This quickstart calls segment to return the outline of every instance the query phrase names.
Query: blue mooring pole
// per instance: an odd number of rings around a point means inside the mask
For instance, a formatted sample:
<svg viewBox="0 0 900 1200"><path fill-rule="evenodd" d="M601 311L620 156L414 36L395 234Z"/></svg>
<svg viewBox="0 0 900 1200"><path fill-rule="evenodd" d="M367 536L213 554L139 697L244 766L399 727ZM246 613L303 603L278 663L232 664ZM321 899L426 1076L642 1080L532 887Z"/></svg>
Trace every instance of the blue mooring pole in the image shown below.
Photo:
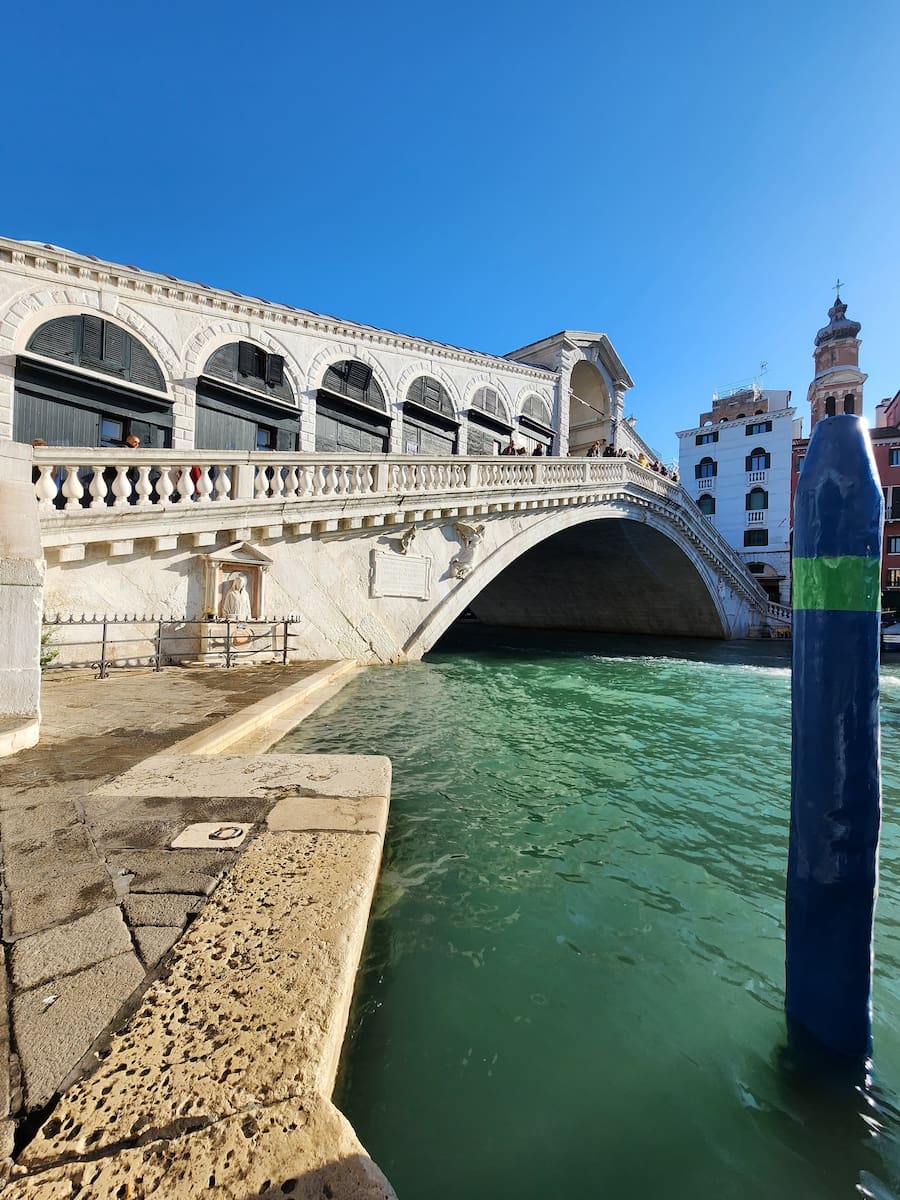
<svg viewBox="0 0 900 1200"><path fill-rule="evenodd" d="M881 806L879 709L880 579L883 502L867 429L858 416L842 415L821 420L813 431L795 496L793 559L792 789L786 904L786 1011L790 1041L808 1057L810 1051L824 1060L859 1062L871 1053L872 942Z"/></svg>

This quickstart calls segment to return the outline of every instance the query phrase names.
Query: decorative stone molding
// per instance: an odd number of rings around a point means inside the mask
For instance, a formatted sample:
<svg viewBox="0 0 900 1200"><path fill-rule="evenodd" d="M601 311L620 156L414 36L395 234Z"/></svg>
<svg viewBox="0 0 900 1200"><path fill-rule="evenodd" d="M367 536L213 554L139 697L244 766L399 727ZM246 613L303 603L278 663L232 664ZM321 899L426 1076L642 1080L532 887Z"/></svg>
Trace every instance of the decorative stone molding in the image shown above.
<svg viewBox="0 0 900 1200"><path fill-rule="evenodd" d="M458 579L465 579L471 572L474 566L476 554L484 539L485 524L473 526L457 521L453 526L453 530L463 543L463 548L459 554L451 560L449 569L451 577Z"/></svg>

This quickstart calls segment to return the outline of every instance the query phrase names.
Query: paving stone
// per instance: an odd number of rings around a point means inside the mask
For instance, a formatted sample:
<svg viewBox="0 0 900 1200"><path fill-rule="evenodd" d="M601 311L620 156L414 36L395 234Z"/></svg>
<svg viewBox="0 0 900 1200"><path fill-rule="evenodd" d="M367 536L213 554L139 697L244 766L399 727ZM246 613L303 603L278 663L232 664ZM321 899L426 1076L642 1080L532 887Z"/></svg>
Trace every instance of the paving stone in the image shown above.
<svg viewBox="0 0 900 1200"><path fill-rule="evenodd" d="M129 895L123 902L126 917L131 927L144 926L174 927L183 928L189 916L198 912L203 903L199 898L191 895L182 895L159 894L155 895Z"/></svg>
<svg viewBox="0 0 900 1200"><path fill-rule="evenodd" d="M98 864L54 879L19 885L10 890L10 936L17 937L51 927L65 921L70 921L116 903L116 896L105 866Z"/></svg>
<svg viewBox="0 0 900 1200"><path fill-rule="evenodd" d="M8 1016L8 991L5 948L0 943L0 1126L9 1113L10 1105L9 1037ZM5 1156L0 1146L0 1158Z"/></svg>
<svg viewBox="0 0 900 1200"><path fill-rule="evenodd" d="M55 831L79 823L80 817L74 805L68 800L47 801L43 799L38 800L33 792L29 792L31 803L8 809L0 815L0 834L5 848L22 841L41 841Z"/></svg>
<svg viewBox="0 0 900 1200"><path fill-rule="evenodd" d="M311 1093L331 1095L380 860L380 838L358 834L330 833L265 833L250 846L175 947L166 975L151 985L127 1027L112 1039L109 1055L62 1096L53 1116L19 1158L26 1167L53 1166L61 1157L98 1156L131 1139L192 1127Z"/></svg>
<svg viewBox="0 0 900 1200"><path fill-rule="evenodd" d="M167 848L172 839L184 828L185 822L180 820L137 820L124 817L91 821L91 831L94 841L104 854L129 850L159 851Z"/></svg>
<svg viewBox="0 0 900 1200"><path fill-rule="evenodd" d="M148 970L152 969L162 957L175 943L183 932L183 927L163 927L147 926L134 928L133 932L140 956Z"/></svg>
<svg viewBox="0 0 900 1200"><path fill-rule="evenodd" d="M43 840L25 840L9 846L4 842L4 871L8 889L13 891L22 886L54 879L88 867L102 865L87 829L82 825L74 825L49 832Z"/></svg>
<svg viewBox="0 0 900 1200"><path fill-rule="evenodd" d="M274 802L286 795L312 795L356 798L369 795L390 796L391 762L384 756L268 754L264 756L222 754L218 755L160 755L136 766L112 782L97 789L97 797L127 797L134 801L143 796L156 804L184 799L194 806L203 798L262 798ZM232 819L241 819L236 812L227 812Z"/></svg>
<svg viewBox="0 0 900 1200"><path fill-rule="evenodd" d="M40 987L17 995L13 1001L13 1025L24 1078L27 1106L32 1109L46 1103L145 977L144 968L132 951L62 978L49 981ZM59 998L45 1006L44 999L52 994Z"/></svg>
<svg viewBox="0 0 900 1200"><path fill-rule="evenodd" d="M132 947L128 929L118 907L112 906L41 933L19 939L10 950L12 981L16 988L23 990L35 987L47 980L74 972L129 951Z"/></svg>
<svg viewBox="0 0 900 1200"><path fill-rule="evenodd" d="M172 849L198 849L205 848L218 844L223 844L236 850L243 844L252 826L251 824L228 821L198 822L189 826L172 841Z"/></svg>
<svg viewBox="0 0 900 1200"><path fill-rule="evenodd" d="M268 828L273 831L336 830L364 833L380 833L386 825L389 802L386 797L368 796L357 799L308 797L290 797L280 800L269 813L267 820Z"/></svg>
<svg viewBox="0 0 900 1200"><path fill-rule="evenodd" d="M106 860L114 870L122 869L137 879L143 877L164 877L169 874L197 874L216 878L234 863L236 856L224 850L176 850L167 849L160 851L112 851Z"/></svg>
<svg viewBox="0 0 900 1200"><path fill-rule="evenodd" d="M209 895L214 889L218 880L212 876L196 874L171 874L155 877L147 875L133 880L128 891L133 894L149 894L166 893L192 895Z"/></svg>
<svg viewBox="0 0 900 1200"><path fill-rule="evenodd" d="M79 1200L105 1200L118 1196L139 1198L156 1195L171 1200L248 1200L259 1196L311 1200L333 1197L337 1200L397 1200L391 1185L364 1149L348 1122L329 1101L316 1097L289 1100L266 1108L256 1108L200 1128L179 1130L180 1136L160 1137L140 1146L121 1149L112 1156L54 1166L31 1177L10 1180L3 1200L54 1200L78 1196Z"/></svg>

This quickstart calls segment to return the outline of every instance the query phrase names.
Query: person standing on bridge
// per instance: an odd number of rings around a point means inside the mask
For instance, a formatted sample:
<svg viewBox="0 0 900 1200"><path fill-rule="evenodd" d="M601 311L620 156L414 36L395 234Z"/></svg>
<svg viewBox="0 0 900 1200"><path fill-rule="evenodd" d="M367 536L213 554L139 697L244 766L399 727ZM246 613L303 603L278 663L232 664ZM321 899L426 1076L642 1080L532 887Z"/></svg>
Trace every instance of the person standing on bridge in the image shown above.
<svg viewBox="0 0 900 1200"><path fill-rule="evenodd" d="M514 442L511 436L510 437L507 444L500 453L505 456L513 456L517 454L517 450Z"/></svg>

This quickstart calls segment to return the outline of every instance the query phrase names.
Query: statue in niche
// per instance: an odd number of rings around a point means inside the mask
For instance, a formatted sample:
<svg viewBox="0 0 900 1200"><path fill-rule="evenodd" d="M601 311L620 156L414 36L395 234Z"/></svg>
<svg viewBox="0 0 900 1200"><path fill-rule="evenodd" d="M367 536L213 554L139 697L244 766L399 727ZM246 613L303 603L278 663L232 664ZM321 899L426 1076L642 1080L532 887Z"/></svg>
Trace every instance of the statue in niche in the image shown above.
<svg viewBox="0 0 900 1200"><path fill-rule="evenodd" d="M251 604L249 595L246 589L246 583L243 574L235 574L229 584L222 601L221 614L223 618L234 621L249 621L252 617Z"/></svg>
<svg viewBox="0 0 900 1200"><path fill-rule="evenodd" d="M460 522L453 525L454 530L463 543L463 550L450 562L450 573L453 578L462 579L466 578L473 568L475 555L484 540L484 525L471 526Z"/></svg>

